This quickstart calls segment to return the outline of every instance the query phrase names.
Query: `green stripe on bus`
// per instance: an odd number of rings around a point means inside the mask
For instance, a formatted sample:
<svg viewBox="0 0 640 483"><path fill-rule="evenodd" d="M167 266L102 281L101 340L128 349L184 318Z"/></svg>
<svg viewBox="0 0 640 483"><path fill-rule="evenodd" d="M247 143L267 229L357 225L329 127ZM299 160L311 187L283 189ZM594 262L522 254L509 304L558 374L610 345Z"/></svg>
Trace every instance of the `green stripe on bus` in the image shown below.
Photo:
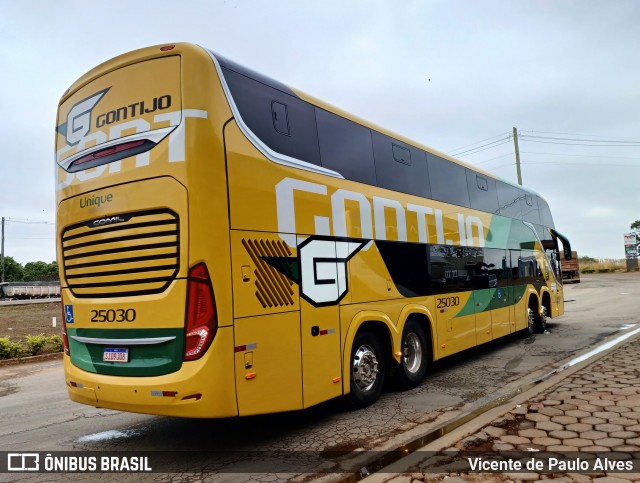
<svg viewBox="0 0 640 483"><path fill-rule="evenodd" d="M102 329L74 328L68 327L67 331L71 356L71 362L77 367L88 372L117 376L157 376L176 372L182 365L184 345L184 329L180 328L168 329ZM104 348L127 348L129 362L103 362ZM169 341L157 344L140 345L102 342L103 339L148 339L170 337ZM87 343L75 340L74 336L101 340L100 343Z"/></svg>
<svg viewBox="0 0 640 483"><path fill-rule="evenodd" d="M500 296L501 303L500 307L492 307L495 308L502 308L512 306L519 302L526 291L527 284L504 287L476 290L472 293L466 303L454 317L454 318L466 316L491 310L492 309L491 302L497 295L499 289L501 292ZM502 300L506 296L506 302Z"/></svg>

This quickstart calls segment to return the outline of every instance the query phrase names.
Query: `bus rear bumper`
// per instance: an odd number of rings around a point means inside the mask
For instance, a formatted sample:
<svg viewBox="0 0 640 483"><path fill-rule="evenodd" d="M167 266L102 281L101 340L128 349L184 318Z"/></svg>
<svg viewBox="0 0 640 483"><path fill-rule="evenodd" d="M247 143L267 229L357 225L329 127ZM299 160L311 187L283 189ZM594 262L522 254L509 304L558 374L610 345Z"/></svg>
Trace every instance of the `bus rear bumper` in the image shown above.
<svg viewBox="0 0 640 483"><path fill-rule="evenodd" d="M237 416L238 412L235 394L234 362L233 357L233 330L231 326L219 329L211 346L205 355L197 361L184 362L180 370L166 375L150 377L130 377L103 375L85 371L74 366L68 356L64 357L65 380L70 399L76 402L98 407L131 412L181 417L200 418L216 418Z"/></svg>

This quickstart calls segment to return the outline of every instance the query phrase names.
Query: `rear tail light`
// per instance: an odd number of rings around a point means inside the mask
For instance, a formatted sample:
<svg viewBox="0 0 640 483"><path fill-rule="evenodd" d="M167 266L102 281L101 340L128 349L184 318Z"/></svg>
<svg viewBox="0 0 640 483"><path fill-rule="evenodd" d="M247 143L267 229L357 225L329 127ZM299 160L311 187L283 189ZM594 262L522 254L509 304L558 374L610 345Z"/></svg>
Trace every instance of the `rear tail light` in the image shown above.
<svg viewBox="0 0 640 483"><path fill-rule="evenodd" d="M66 312L64 303L61 298L62 318L61 333L63 344L64 353L68 356L70 356L70 351L68 341L67 331L66 316Z"/></svg>
<svg viewBox="0 0 640 483"><path fill-rule="evenodd" d="M191 268L188 279L185 336L185 345L184 360L188 361L200 358L207 350L216 334L217 328L217 318L211 281L205 264L201 263Z"/></svg>
<svg viewBox="0 0 640 483"><path fill-rule="evenodd" d="M113 145L86 155L72 162L67 169L70 173L91 168L116 161L148 151L157 144L152 141L144 139L142 140L136 140Z"/></svg>

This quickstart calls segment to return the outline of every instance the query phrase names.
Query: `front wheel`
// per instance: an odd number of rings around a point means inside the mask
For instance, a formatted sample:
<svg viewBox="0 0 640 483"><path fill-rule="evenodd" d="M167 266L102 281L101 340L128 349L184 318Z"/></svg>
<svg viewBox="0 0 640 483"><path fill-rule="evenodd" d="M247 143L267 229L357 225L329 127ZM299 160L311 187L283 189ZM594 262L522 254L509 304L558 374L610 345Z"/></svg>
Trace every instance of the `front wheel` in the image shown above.
<svg viewBox="0 0 640 483"><path fill-rule="evenodd" d="M362 408L373 404L379 397L383 387L385 375L385 359L382 346L379 340L372 332L366 331L362 331L357 334L354 341L351 353L350 372L351 372L350 383L350 392L347 397L351 405L355 408Z"/></svg>
<svg viewBox="0 0 640 483"><path fill-rule="evenodd" d="M527 310L527 326L524 330L523 333L525 337L529 337L533 335L535 331L535 323L536 323L534 310L530 307L528 307Z"/></svg>
<svg viewBox="0 0 640 483"><path fill-rule="evenodd" d="M430 357L431 351L425 336L424 330L420 324L413 320L409 320L405 325L402 336L402 354L398 374L398 380L403 387L409 389L417 387L425 377Z"/></svg>

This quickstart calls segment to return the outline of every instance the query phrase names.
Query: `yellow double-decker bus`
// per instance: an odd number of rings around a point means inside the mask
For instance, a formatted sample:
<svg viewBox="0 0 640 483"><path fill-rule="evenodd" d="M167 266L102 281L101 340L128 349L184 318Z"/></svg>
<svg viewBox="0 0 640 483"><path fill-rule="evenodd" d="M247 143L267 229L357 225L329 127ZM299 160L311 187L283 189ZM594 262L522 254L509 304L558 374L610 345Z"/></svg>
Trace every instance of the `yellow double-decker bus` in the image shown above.
<svg viewBox="0 0 640 483"><path fill-rule="evenodd" d="M544 331L547 318L563 314L563 291L556 261L560 245L570 254L569 242L556 231L548 206L541 196L357 118L203 48L185 43L146 48L114 58L82 76L63 96L59 104L56 141L57 245L64 314L65 380L72 401L118 410L187 417L228 417L302 409L342 395L358 408L378 399L386 377L394 377L408 389L421 383L431 362L518 331Z"/></svg>

